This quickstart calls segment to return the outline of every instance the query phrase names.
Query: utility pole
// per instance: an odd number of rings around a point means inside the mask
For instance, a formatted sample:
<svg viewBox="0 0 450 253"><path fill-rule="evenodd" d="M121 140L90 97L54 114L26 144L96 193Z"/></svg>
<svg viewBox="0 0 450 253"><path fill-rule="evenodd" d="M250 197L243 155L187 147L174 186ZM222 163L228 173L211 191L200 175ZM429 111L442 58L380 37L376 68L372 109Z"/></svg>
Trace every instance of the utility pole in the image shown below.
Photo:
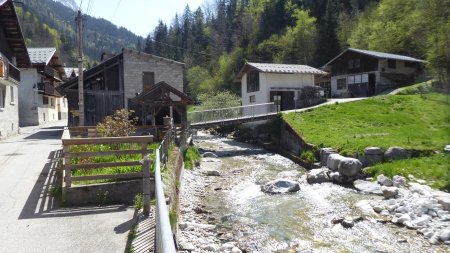
<svg viewBox="0 0 450 253"><path fill-rule="evenodd" d="M83 65L83 36L82 15L81 10L78 10L78 14L76 19L77 23L78 31L78 69L79 74L78 77L78 91L79 103L78 101L79 109L79 126L84 126L85 122L84 117L84 85L83 80L84 82Z"/></svg>

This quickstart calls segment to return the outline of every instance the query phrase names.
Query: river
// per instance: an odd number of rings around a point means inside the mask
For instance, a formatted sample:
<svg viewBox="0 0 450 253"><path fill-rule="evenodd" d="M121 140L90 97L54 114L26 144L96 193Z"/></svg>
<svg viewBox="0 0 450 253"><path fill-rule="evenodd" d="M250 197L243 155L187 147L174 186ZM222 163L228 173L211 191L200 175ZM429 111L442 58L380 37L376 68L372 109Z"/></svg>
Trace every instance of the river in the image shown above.
<svg viewBox="0 0 450 253"><path fill-rule="evenodd" d="M198 147L207 151L213 151L219 158L203 158L201 168L196 172L188 171L184 173L190 178L182 189L183 195L194 188L202 193L197 195L196 202L188 197L190 204L184 204L185 221L208 222L216 226L214 243L220 244L232 240L243 252L443 252L447 252L447 247L430 245L422 236L411 230L373 218L367 217L350 228L345 228L340 224L333 224L331 220L347 216L358 217L362 215L361 210L354 205L360 200L375 200L382 197L362 194L351 188L329 183L311 185L306 182L306 170L283 156L268 152L260 147L210 135L201 132L193 139ZM287 178L294 179L300 183L300 191L292 194L280 195L269 195L261 192L260 185L277 178ZM198 205L211 212L201 217L185 209L187 205ZM204 172L210 170L220 171L220 177L206 176ZM187 237L186 232L182 236Z"/></svg>

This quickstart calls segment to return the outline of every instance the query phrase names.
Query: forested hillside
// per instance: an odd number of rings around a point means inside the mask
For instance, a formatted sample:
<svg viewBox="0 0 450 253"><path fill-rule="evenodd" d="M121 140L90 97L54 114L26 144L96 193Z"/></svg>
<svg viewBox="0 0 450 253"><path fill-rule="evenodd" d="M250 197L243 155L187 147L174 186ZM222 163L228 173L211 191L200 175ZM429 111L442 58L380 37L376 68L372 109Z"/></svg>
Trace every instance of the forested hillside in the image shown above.
<svg viewBox="0 0 450 253"><path fill-rule="evenodd" d="M353 47L408 55L428 60L430 69L436 76L445 77L449 74L450 44L449 0L304 0L211 0L204 9L190 10L188 6L181 15L176 15L172 24L160 23L146 39L145 50L147 52L185 62L188 68L187 75L191 95L195 96L199 94L224 89L236 90L237 86L233 85L233 79L245 61L307 64L316 67L320 67L348 46Z"/></svg>
<svg viewBox="0 0 450 253"><path fill-rule="evenodd" d="M72 9L51 0L22 0L23 4L16 4L18 14L26 41L28 47L55 47L59 49L64 62L69 66L76 66L77 46L76 24L75 22L76 12ZM89 16L84 16L84 48L86 67L99 60L102 52L113 53L118 53L124 47L131 48L135 48L139 39L136 35L124 28L119 28L107 20L94 18Z"/></svg>

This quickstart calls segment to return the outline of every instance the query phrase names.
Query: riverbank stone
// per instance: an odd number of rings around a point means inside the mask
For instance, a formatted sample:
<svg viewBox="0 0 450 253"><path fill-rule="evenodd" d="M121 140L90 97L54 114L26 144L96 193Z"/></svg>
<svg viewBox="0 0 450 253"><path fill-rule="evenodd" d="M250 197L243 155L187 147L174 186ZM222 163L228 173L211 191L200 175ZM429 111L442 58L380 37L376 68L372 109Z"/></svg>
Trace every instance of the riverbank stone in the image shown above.
<svg viewBox="0 0 450 253"><path fill-rule="evenodd" d="M404 159L408 158L408 151L405 149L398 147L391 147L384 153L384 157L389 160L393 160Z"/></svg>
<svg viewBox="0 0 450 253"><path fill-rule="evenodd" d="M396 198L398 196L399 190L397 187L393 187L383 186L381 187L383 195L386 199L392 198Z"/></svg>
<svg viewBox="0 0 450 253"><path fill-rule="evenodd" d="M331 154L330 153L328 157L327 158L327 162L326 164L328 168L334 171L337 171L338 169L339 163L344 157L339 154L335 153Z"/></svg>
<svg viewBox="0 0 450 253"><path fill-rule="evenodd" d="M322 148L319 150L320 158L320 165L325 166L327 165L327 160L329 155L337 153L337 151L331 148Z"/></svg>
<svg viewBox="0 0 450 253"><path fill-rule="evenodd" d="M298 182L292 180L286 179L277 179L272 181L271 181L262 186L261 185L261 190L266 193L272 194L276 194L291 193L296 192L300 190L300 186Z"/></svg>
<svg viewBox="0 0 450 253"><path fill-rule="evenodd" d="M392 180L387 177L383 174L381 174L377 176L377 181L380 185L385 186L393 186L393 184Z"/></svg>
<svg viewBox="0 0 450 253"><path fill-rule="evenodd" d="M360 191L364 193L374 194L379 195L383 195L383 193L379 184L362 180L355 180L353 183L355 188Z"/></svg>
<svg viewBox="0 0 450 253"><path fill-rule="evenodd" d="M369 155L382 156L384 152L382 148L378 147L368 147L364 149L364 153L365 155Z"/></svg>
<svg viewBox="0 0 450 253"><path fill-rule="evenodd" d="M407 186L407 183L405 177L397 175L395 175L392 180L393 182L393 186L398 187L403 187L403 188Z"/></svg>
<svg viewBox="0 0 450 253"><path fill-rule="evenodd" d="M218 155L212 152L206 152L202 154L202 157L209 158L218 158Z"/></svg>
<svg viewBox="0 0 450 253"><path fill-rule="evenodd" d="M450 145L446 145L444 148L444 152L446 153L450 153Z"/></svg>
<svg viewBox="0 0 450 253"><path fill-rule="evenodd" d="M307 175L307 182L310 184L320 183L329 182L330 180L329 174L329 170L326 168L320 168L318 169L312 169Z"/></svg>
<svg viewBox="0 0 450 253"><path fill-rule="evenodd" d="M355 177L361 172L362 164L358 159L352 158L343 157L342 159L341 157L338 167L338 172L343 175L349 177Z"/></svg>

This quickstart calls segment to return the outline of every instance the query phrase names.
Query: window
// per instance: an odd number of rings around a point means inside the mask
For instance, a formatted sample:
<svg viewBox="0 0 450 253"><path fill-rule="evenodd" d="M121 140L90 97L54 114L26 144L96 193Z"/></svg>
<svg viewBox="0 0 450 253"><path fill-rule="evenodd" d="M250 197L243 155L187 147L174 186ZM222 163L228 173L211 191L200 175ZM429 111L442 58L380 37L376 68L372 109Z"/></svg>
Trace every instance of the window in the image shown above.
<svg viewBox="0 0 450 253"><path fill-rule="evenodd" d="M340 79L337 79L337 88L338 90L345 89L346 89L346 79L344 78Z"/></svg>
<svg viewBox="0 0 450 253"><path fill-rule="evenodd" d="M0 84L0 108L4 108L5 106L6 92L6 88L5 86L1 86Z"/></svg>
<svg viewBox="0 0 450 253"><path fill-rule="evenodd" d="M251 103L255 103L256 101L255 95L253 95L249 97L250 104Z"/></svg>
<svg viewBox="0 0 450 253"><path fill-rule="evenodd" d="M348 64L348 68L351 69L359 68L360 66L360 59L351 59L353 60L349 60Z"/></svg>
<svg viewBox="0 0 450 253"><path fill-rule="evenodd" d="M155 77L154 72L143 72L143 89L144 91L150 89L155 83Z"/></svg>
<svg viewBox="0 0 450 253"><path fill-rule="evenodd" d="M258 91L260 90L259 83L259 72L257 71L250 71L247 75L247 92L253 92Z"/></svg>
<svg viewBox="0 0 450 253"><path fill-rule="evenodd" d="M50 98L50 106L54 107L55 102L54 104L54 98Z"/></svg>
<svg viewBox="0 0 450 253"><path fill-rule="evenodd" d="M14 103L15 102L14 97L14 87L12 86L10 86L10 92L11 100L10 98L11 103Z"/></svg>
<svg viewBox="0 0 450 253"><path fill-rule="evenodd" d="M47 100L49 100L47 96L43 96L43 103L44 105L48 105L49 103L49 101Z"/></svg>
<svg viewBox="0 0 450 253"><path fill-rule="evenodd" d="M389 59L388 62L388 68L395 69L396 67L396 60Z"/></svg>

